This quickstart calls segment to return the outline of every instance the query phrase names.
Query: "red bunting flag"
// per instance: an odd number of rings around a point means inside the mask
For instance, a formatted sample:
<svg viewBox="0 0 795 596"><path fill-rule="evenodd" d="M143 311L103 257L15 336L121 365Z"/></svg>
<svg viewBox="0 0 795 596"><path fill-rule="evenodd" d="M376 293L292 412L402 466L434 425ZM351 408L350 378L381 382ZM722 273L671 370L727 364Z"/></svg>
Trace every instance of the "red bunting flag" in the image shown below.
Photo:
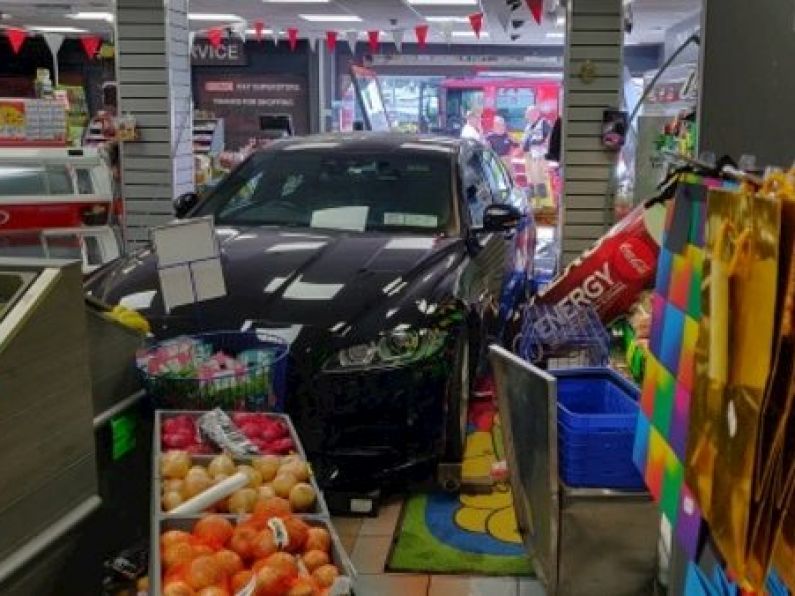
<svg viewBox="0 0 795 596"><path fill-rule="evenodd" d="M207 30L206 36L213 48L217 48L221 46L222 40L222 29L215 27Z"/></svg>
<svg viewBox="0 0 795 596"><path fill-rule="evenodd" d="M375 54L378 50L379 42L379 38L380 32L377 30L372 30L367 32L368 38L368 44L371 52Z"/></svg>
<svg viewBox="0 0 795 596"><path fill-rule="evenodd" d="M544 0L526 0L529 9L536 23L540 25L542 21L543 8Z"/></svg>
<svg viewBox="0 0 795 596"><path fill-rule="evenodd" d="M93 59L96 55L99 49L103 39L99 36L93 35L83 35L80 39L83 48L85 52L89 59Z"/></svg>
<svg viewBox="0 0 795 596"><path fill-rule="evenodd" d="M479 40L481 34L483 19L483 13L474 13L469 15L469 21L472 28L476 36Z"/></svg>
<svg viewBox="0 0 795 596"><path fill-rule="evenodd" d="M255 37L258 42L261 42L263 39L263 34L265 26L264 21L260 20L255 20L254 23Z"/></svg>
<svg viewBox="0 0 795 596"><path fill-rule="evenodd" d="M291 51L295 51L297 46L298 36L298 29L293 27L287 29L288 41Z"/></svg>
<svg viewBox="0 0 795 596"><path fill-rule="evenodd" d="M424 48L426 45L429 26L425 24L415 26L415 33L417 40L419 48Z"/></svg>
<svg viewBox="0 0 795 596"><path fill-rule="evenodd" d="M9 28L5 31L14 54L18 54L28 34L26 30L22 29L14 28Z"/></svg>
<svg viewBox="0 0 795 596"><path fill-rule="evenodd" d="M326 46L329 53L333 53L335 51L337 43L338 35L337 31L326 31Z"/></svg>

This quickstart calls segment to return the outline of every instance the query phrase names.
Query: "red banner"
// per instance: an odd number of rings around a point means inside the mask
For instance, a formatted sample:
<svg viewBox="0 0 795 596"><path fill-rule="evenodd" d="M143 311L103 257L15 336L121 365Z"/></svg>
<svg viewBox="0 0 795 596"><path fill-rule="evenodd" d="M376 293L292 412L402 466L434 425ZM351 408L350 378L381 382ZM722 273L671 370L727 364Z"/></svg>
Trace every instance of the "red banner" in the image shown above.
<svg viewBox="0 0 795 596"><path fill-rule="evenodd" d="M329 53L333 53L335 51L338 37L337 31L326 31L326 46Z"/></svg>
<svg viewBox="0 0 795 596"><path fill-rule="evenodd" d="M207 32L207 38L213 48L220 48L222 41L222 32L220 28L210 28Z"/></svg>
<svg viewBox="0 0 795 596"><path fill-rule="evenodd" d="M417 25L415 28L415 34L417 39L418 47L423 48L426 46L429 27L430 26L422 24L424 25Z"/></svg>
<svg viewBox="0 0 795 596"><path fill-rule="evenodd" d="M469 15L469 21L472 28L477 38L479 39L481 34L483 19L483 13L474 13Z"/></svg>
<svg viewBox="0 0 795 596"><path fill-rule="evenodd" d="M526 0L529 9L536 23L540 25L542 21L543 7L543 0Z"/></svg>
<svg viewBox="0 0 795 596"><path fill-rule="evenodd" d="M28 34L24 29L12 28L6 29L6 34L14 54L18 54Z"/></svg>
<svg viewBox="0 0 795 596"><path fill-rule="evenodd" d="M265 22L261 20L257 20L254 22L255 36L257 41L260 42L263 40L263 33L265 26Z"/></svg>
<svg viewBox="0 0 795 596"><path fill-rule="evenodd" d="M297 46L298 36L298 29L293 27L287 29L288 41L289 46L291 51L295 51Z"/></svg>
<svg viewBox="0 0 795 596"><path fill-rule="evenodd" d="M89 59L93 59L96 55L99 49L103 39L99 36L85 35L80 38L81 43L84 50Z"/></svg>
<svg viewBox="0 0 795 596"><path fill-rule="evenodd" d="M368 38L368 43L371 53L375 53L378 51L379 41L379 36L380 32L377 30L367 32Z"/></svg>

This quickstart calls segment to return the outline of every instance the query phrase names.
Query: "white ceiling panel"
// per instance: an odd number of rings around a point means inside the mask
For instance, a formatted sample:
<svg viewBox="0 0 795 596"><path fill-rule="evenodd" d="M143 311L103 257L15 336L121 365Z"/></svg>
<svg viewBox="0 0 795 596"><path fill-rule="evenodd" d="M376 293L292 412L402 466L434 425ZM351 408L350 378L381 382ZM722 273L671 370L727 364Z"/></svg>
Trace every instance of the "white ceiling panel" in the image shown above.
<svg viewBox="0 0 795 596"><path fill-rule="evenodd" d="M485 13L484 30L487 34L480 43L512 43L497 20L496 12L503 0L474 0L478 4L440 4L445 0L420 0L415 5L406 0L329 0L325 2L261 0L191 0L191 12L234 14L247 21L264 20L267 26L282 29L293 26L298 28L302 36L321 37L330 29L343 33L347 30L363 31L373 29L387 31L397 28L407 29L405 41L413 41L412 27L432 18L429 42L439 42L443 40L437 19L447 17L453 18L454 43L475 43L466 16L480 9ZM107 31L109 26L101 20L73 20L66 16L78 12L111 11L114 3L110 0L2 0L2 10L7 16L0 24L15 26L72 26L98 32ZM634 0L634 31L628 38L629 44L662 43L667 29L700 9L702 0ZM524 5L517 14L528 22L519 30L520 36L514 43L525 45L561 44L563 27L555 22L554 16L547 16L540 26L531 21L529 12ZM299 18L299 14L320 15L352 15L360 18L361 22L310 22ZM192 28L199 29L228 23L207 21L192 21Z"/></svg>

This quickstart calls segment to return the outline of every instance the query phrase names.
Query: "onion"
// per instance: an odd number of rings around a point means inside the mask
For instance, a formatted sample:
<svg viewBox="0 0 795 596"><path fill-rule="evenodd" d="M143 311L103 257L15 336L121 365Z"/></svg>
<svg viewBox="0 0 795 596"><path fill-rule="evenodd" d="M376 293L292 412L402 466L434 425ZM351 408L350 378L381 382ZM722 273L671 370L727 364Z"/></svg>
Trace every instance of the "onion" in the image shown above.
<svg viewBox="0 0 795 596"><path fill-rule="evenodd" d="M161 455L160 469L162 477L173 479L181 479L185 478L188 472L191 462L189 454L184 451L170 451Z"/></svg>
<svg viewBox="0 0 795 596"><path fill-rule="evenodd" d="M186 498L191 498L201 493L210 488L212 482L209 476L197 474L189 475L185 481L184 492Z"/></svg>
<svg viewBox="0 0 795 596"><path fill-rule="evenodd" d="M277 496L284 498L288 498L291 490L298 481L294 475L288 472L289 473L279 473L273 481L272 484Z"/></svg>
<svg viewBox="0 0 795 596"><path fill-rule="evenodd" d="M231 475L235 473L235 465L231 457L227 454L222 454L215 457L208 466L207 471L212 476L219 474Z"/></svg>
<svg viewBox="0 0 795 596"><path fill-rule="evenodd" d="M165 511L169 511L173 509L182 504L184 500L180 492L172 491L164 494L162 498L162 506Z"/></svg>
<svg viewBox="0 0 795 596"><path fill-rule="evenodd" d="M289 493L289 499L292 511L295 512L302 512L309 511L314 505L316 498L315 490L311 485L304 482L299 482L293 486Z"/></svg>
<svg viewBox="0 0 795 596"><path fill-rule="evenodd" d="M249 488L245 488L237 491L230 496L228 500L228 509L230 513L239 514L249 513L254 509L254 505L257 500L257 490Z"/></svg>
<svg viewBox="0 0 795 596"><path fill-rule="evenodd" d="M287 463L282 465L278 473L290 473L294 475L298 481L305 482L309 479L310 474L308 465L304 461L296 460L292 460Z"/></svg>
<svg viewBox="0 0 795 596"><path fill-rule="evenodd" d="M248 488L256 489L262 484L263 480L261 473L253 467L249 465L239 465L236 471L245 473L249 479Z"/></svg>
<svg viewBox="0 0 795 596"><path fill-rule="evenodd" d="M269 482L273 480L279 471L280 463L279 457L271 455L264 455L266 456L254 458L252 462L253 467L260 473L264 482Z"/></svg>

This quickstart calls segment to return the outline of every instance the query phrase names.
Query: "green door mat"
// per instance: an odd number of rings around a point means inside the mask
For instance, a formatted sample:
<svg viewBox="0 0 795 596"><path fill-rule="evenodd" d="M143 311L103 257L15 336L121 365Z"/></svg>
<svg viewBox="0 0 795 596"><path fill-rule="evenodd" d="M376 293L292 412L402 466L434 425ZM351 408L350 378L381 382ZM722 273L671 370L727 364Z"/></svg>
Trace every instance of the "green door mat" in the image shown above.
<svg viewBox="0 0 795 596"><path fill-rule="evenodd" d="M488 495L455 495L443 493L417 494L407 499L400 528L387 565L389 571L483 575L533 576L532 565L518 535L510 490L506 485L498 485L494 492Z"/></svg>

